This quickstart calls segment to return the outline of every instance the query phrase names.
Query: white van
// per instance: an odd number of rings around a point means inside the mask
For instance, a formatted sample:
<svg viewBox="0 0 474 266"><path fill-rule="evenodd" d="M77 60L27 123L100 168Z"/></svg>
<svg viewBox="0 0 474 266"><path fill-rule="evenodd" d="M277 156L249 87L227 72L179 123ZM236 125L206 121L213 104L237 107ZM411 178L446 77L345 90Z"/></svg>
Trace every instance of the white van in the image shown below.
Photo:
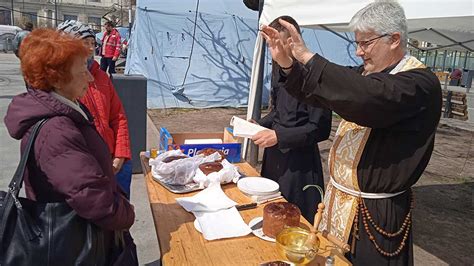
<svg viewBox="0 0 474 266"><path fill-rule="evenodd" d="M12 42L17 32L21 31L21 28L17 26L4 25L0 25L0 51L6 52L8 51L12 51L13 47Z"/></svg>

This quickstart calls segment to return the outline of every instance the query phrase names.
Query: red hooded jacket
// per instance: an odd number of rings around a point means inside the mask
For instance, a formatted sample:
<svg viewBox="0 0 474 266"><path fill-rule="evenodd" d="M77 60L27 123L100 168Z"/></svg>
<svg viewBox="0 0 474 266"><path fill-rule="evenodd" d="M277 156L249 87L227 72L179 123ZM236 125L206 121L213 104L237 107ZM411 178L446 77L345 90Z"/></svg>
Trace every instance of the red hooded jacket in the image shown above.
<svg viewBox="0 0 474 266"><path fill-rule="evenodd" d="M104 71L100 70L99 64L95 61L93 61L90 71L94 78L93 82L89 84L89 88L84 96L80 101L88 108L94 119L94 123L98 132L106 142L113 157L129 159L131 158L130 144L128 127L126 115L122 104L109 77Z"/></svg>
<svg viewBox="0 0 474 266"><path fill-rule="evenodd" d="M111 33L110 34L105 31L101 41L102 41L102 45L101 56L107 58L119 57L121 49L121 38L119 33L116 29L112 29Z"/></svg>

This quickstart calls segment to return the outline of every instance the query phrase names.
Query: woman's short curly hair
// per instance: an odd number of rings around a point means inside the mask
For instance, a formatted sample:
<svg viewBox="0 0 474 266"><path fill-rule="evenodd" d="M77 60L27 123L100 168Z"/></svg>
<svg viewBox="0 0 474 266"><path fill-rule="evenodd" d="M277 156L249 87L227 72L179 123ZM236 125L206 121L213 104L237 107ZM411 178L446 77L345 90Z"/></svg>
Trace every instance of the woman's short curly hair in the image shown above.
<svg viewBox="0 0 474 266"><path fill-rule="evenodd" d="M34 30L25 38L20 47L21 69L26 82L33 88L48 91L53 90L53 84L57 82L62 83L66 83L72 79L70 72L73 61L79 57L88 57L89 51L82 41L73 37L56 32L55 30L42 28Z"/></svg>

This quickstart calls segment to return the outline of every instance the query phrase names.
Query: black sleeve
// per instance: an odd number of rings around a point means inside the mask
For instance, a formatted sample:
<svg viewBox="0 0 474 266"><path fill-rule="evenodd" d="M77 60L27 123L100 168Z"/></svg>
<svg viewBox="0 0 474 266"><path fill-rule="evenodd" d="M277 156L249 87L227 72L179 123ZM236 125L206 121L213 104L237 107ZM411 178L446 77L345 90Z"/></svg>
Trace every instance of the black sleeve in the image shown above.
<svg viewBox="0 0 474 266"><path fill-rule="evenodd" d="M273 107L272 110L265 116L257 121L256 122L260 125L267 128L271 129L274 119L276 111Z"/></svg>
<svg viewBox="0 0 474 266"><path fill-rule="evenodd" d="M307 123L301 126L295 127L287 127L279 126L274 129L276 133L278 141L278 146L280 149L305 147L316 144L318 142L328 139L330 134L332 115L330 110L308 106L308 111L309 119Z"/></svg>
<svg viewBox="0 0 474 266"><path fill-rule="evenodd" d="M271 110L269 114L257 121L258 124L264 127L271 129L273 124L276 113L276 108L277 94L279 89L284 89L282 88L283 84L284 83L280 81L279 76L279 71L280 69L274 61L272 64L271 92L270 95L270 101L271 105L270 108Z"/></svg>
<svg viewBox="0 0 474 266"><path fill-rule="evenodd" d="M282 77L285 82L285 89L300 101L315 106L324 106L332 110L348 121L354 122L360 125L375 128L384 128L413 117L426 110L428 105L432 105L441 90L439 81L434 74L425 69L416 69L391 75L387 73L376 73L364 76L351 69L331 63L317 54L305 65L296 63L287 77Z"/></svg>

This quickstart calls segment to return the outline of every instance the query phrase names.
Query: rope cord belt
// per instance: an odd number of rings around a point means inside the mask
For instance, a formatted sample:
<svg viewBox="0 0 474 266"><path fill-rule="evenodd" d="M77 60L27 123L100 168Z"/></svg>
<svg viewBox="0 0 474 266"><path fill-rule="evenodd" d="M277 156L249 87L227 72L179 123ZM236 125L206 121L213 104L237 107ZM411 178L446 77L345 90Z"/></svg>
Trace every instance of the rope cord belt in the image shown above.
<svg viewBox="0 0 474 266"><path fill-rule="evenodd" d="M330 180L331 184L336 188L341 191L356 197L358 197L366 199L380 199L391 198L397 196L407 191L405 190L400 192L392 193L369 193L357 191L348 188L344 186L339 184L331 177Z"/></svg>

